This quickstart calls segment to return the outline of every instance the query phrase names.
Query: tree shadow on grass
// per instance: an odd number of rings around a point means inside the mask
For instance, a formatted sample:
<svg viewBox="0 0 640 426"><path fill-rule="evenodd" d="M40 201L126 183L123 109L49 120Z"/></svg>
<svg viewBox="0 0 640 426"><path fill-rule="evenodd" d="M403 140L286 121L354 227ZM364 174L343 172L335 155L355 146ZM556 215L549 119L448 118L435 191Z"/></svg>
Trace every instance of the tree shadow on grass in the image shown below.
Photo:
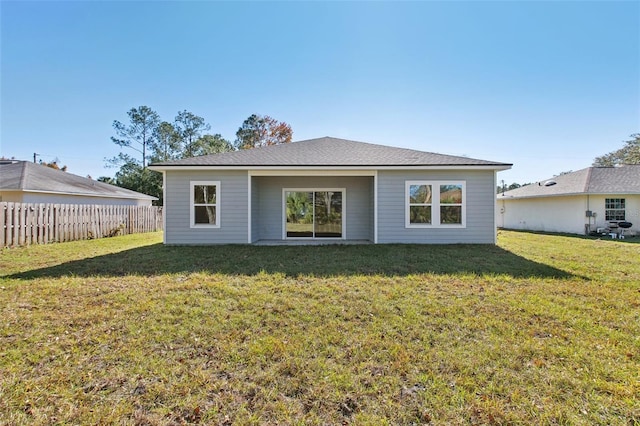
<svg viewBox="0 0 640 426"><path fill-rule="evenodd" d="M134 275L147 276L201 272L237 275L253 275L263 271L269 273L281 273L287 276L312 275L320 277L347 275L369 275L402 276L425 273L450 274L505 275L514 277L573 278L577 276L551 266L526 259L494 245L346 245L308 246L261 246L239 245L215 246L167 246L156 244L105 255L67 262L59 265L26 271L5 276L16 279L51 278L66 276L97 277L108 277Z"/></svg>

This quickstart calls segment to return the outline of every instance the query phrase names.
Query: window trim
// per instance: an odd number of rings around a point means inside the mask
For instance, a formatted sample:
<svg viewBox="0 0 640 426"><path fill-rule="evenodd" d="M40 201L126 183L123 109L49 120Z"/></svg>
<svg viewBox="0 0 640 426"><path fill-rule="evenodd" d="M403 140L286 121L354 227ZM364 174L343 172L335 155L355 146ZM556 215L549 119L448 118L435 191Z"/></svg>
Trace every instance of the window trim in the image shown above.
<svg viewBox="0 0 640 426"><path fill-rule="evenodd" d="M220 206L221 202L221 186L220 181L190 181L190 228L220 228L221 216L221 210ZM216 186L216 204L195 204L195 186ZM195 224L195 206L216 206L216 224Z"/></svg>
<svg viewBox="0 0 640 426"><path fill-rule="evenodd" d="M407 180L405 183L405 228L458 228L456 229L466 228L466 206L467 202L466 191L466 181L462 180ZM410 201L410 187L416 185L431 185L433 189L432 191L431 210L431 224L424 223L414 224L410 223L410 206L412 205ZM461 220L461 224L445 224L441 223L440 213L442 206L456 206L459 204L440 204L440 185L459 185L462 187Z"/></svg>

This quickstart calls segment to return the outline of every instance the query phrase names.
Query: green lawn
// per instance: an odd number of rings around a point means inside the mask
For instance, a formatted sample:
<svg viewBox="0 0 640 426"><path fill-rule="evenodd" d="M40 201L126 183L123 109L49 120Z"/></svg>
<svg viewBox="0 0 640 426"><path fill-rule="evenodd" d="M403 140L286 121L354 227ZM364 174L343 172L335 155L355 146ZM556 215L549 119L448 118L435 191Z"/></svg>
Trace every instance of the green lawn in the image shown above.
<svg viewBox="0 0 640 426"><path fill-rule="evenodd" d="M271 247L235 246L213 247L163 247L160 233L0 250L0 424L331 424L575 424L634 425L640 424L640 245L633 239L621 241L500 231L498 246L418 246L414 245Z"/></svg>

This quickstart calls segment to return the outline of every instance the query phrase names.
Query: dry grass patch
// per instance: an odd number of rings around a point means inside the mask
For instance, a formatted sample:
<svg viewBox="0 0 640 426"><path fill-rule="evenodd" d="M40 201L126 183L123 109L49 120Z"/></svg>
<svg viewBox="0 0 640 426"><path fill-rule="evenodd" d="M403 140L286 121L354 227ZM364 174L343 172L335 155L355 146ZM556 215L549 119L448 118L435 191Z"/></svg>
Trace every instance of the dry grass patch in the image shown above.
<svg viewBox="0 0 640 426"><path fill-rule="evenodd" d="M247 247L162 247L156 234L1 251L0 295L0 424L102 424L338 424L634 424L640 421L640 267L640 245L557 236L501 232L498 247L475 246Z"/></svg>

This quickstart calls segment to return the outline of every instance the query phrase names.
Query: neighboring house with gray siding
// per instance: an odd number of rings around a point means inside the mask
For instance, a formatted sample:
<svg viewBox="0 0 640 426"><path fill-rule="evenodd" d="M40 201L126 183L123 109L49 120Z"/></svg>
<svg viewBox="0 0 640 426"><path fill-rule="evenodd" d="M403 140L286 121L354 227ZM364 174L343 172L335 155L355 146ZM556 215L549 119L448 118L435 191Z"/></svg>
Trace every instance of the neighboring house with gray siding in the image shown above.
<svg viewBox="0 0 640 426"><path fill-rule="evenodd" d="M0 202L36 203L73 204L118 205L149 206L158 198L79 176L66 172L31 162L10 160L1 160L0 165Z"/></svg>
<svg viewBox="0 0 640 426"><path fill-rule="evenodd" d="M627 165L616 167L591 167L565 174L498 194L497 223L499 227L510 229L584 234L593 231L603 230L610 227L612 223L629 222L634 225L626 231L627 235L640 233L640 165Z"/></svg>
<svg viewBox="0 0 640 426"><path fill-rule="evenodd" d="M150 169L164 172L165 229L164 240L166 244L211 244L297 241L399 243L496 243L495 202L496 172L510 168L511 164L432 153L326 137L292 143L151 164Z"/></svg>

